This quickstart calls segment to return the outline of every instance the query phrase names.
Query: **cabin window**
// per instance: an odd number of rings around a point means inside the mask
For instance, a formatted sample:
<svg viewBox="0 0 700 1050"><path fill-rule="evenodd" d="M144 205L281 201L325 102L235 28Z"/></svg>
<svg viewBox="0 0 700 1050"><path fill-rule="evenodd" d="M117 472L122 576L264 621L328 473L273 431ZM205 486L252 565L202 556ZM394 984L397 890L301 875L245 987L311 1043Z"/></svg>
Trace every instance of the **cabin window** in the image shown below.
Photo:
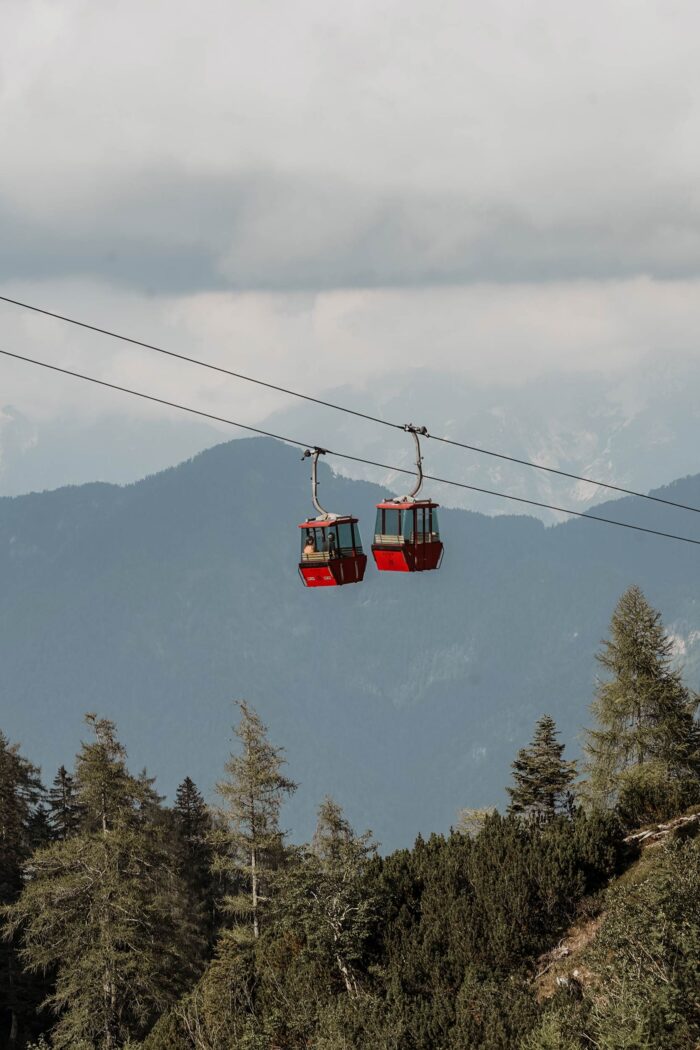
<svg viewBox="0 0 700 1050"><path fill-rule="evenodd" d="M310 527L301 529L301 554L302 560L312 562L325 559L327 547L327 529Z"/></svg>
<svg viewBox="0 0 700 1050"><path fill-rule="evenodd" d="M339 545L342 552L348 554L352 553L354 546L354 528L351 523L345 522L337 526L339 537Z"/></svg>
<svg viewBox="0 0 700 1050"><path fill-rule="evenodd" d="M337 525L332 525L323 530L325 537L325 543L324 550L331 556L338 556L340 547Z"/></svg>
<svg viewBox="0 0 700 1050"><path fill-rule="evenodd" d="M358 525L356 523L352 525L353 537L353 542L356 553L362 553L362 545L360 533Z"/></svg>
<svg viewBox="0 0 700 1050"><path fill-rule="evenodd" d="M398 536L400 532L401 522L401 512L397 509L385 509L382 513L383 521L381 531L384 535Z"/></svg>
<svg viewBox="0 0 700 1050"><path fill-rule="evenodd" d="M381 542L397 544L403 542L402 531L402 513L400 509L396 508L378 508L377 512L375 528L375 538L376 542Z"/></svg>

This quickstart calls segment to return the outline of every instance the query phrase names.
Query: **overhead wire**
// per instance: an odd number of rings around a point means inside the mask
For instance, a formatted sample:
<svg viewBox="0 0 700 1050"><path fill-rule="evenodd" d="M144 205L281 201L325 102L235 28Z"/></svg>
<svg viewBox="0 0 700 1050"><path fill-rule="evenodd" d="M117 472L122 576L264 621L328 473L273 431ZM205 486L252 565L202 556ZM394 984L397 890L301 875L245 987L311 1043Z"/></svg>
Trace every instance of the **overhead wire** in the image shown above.
<svg viewBox="0 0 700 1050"><path fill-rule="evenodd" d="M468 450L487 456L496 458L515 464L533 468L569 479L578 481L626 495L646 500L695 513L700 513L700 508L684 504L647 493L642 493L611 483L607 483L538 463L445 437L436 437L432 435L427 435L442 443Z"/></svg>
<svg viewBox="0 0 700 1050"><path fill-rule="evenodd" d="M224 417L190 406L56 365L0 348L1 355L100 386L231 426L302 448L314 447L313 443L305 442ZM550 510L679 542L700 546L700 540L580 511L562 507L514 495L424 473L425 479L449 486L489 495L527 505ZM416 472L406 468L380 462L326 448L327 455L407 475L416 476Z"/></svg>
<svg viewBox="0 0 700 1050"><path fill-rule="evenodd" d="M379 417L330 402L326 400L243 374L225 367L153 344L107 329L8 297L0 295L0 300L23 308L108 337L213 371L287 395L339 411L383 425L403 429L401 425L392 423Z"/></svg>
<svg viewBox="0 0 700 1050"><path fill-rule="evenodd" d="M137 339L133 337L0 294L0 301L142 348L293 397L395 429L404 430L404 425L367 413L292 389L250 376L204 360ZM446 437L428 433L424 435L434 441L497 459L591 485L603 489L699 514L700 508L596 479L490 449Z"/></svg>

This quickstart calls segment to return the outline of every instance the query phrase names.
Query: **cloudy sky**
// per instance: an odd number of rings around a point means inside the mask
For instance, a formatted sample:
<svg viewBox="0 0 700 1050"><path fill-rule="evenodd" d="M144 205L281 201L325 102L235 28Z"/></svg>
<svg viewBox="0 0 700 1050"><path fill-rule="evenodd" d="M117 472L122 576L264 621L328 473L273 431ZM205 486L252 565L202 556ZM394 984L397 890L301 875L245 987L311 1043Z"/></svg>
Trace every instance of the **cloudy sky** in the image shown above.
<svg viewBox="0 0 700 1050"><path fill-rule="evenodd" d="M1 0L0 68L0 294L21 298L279 382L318 392L344 385L361 393L412 369L426 367L470 384L518 387L546 376L610 375L618 385L642 366L658 371L665 360L697 362L700 320L700 7L692 0L491 1L361 0L339 5L323 0L204 0L199 4L89 0ZM0 346L254 423L285 404L279 398L0 305ZM127 418L158 414L156 409L0 358L0 402L40 421L120 412ZM425 409L441 425L439 397Z"/></svg>

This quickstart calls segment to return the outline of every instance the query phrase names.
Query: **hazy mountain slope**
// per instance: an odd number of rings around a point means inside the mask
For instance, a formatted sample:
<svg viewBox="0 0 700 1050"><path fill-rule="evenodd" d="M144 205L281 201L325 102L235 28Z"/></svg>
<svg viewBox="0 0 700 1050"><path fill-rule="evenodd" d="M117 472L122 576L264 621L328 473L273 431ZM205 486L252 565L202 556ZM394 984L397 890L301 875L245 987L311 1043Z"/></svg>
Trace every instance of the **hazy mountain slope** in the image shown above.
<svg viewBox="0 0 700 1050"><path fill-rule="evenodd" d="M699 685L692 632L700 630L700 609L696 604L699 550L580 521L550 528L524 516L491 518L459 510L444 513L445 560L442 572L409 578L378 575L371 567L364 585L320 592L304 590L297 577L297 523L308 514L308 468L297 451L260 439L218 445L189 462L125 488L96 484L0 501L0 726L43 766L48 779L60 761L70 762L80 737L82 712L95 709L116 719L135 767L158 747L158 785L169 792L188 773L209 792L229 750L232 697L247 697L269 722L274 740L287 748L290 772L302 785L286 816L296 833L308 834L314 808L325 791L337 795L357 823L370 822L387 847L408 842L416 833L448 826L459 806L499 802L514 752L529 736L536 716L550 710L571 740L585 718L595 671L593 656L619 593L632 581L641 584L686 641L692 685ZM378 488L323 473L322 499L335 509L360 514L368 543ZM602 512L657 523L663 520L689 531L696 517L624 500ZM700 476L674 484L671 497L700 505Z"/></svg>
<svg viewBox="0 0 700 1050"><path fill-rule="evenodd" d="M635 375L551 374L523 384L511 383L506 373L500 383L471 383L461 375L436 374L427 368L390 376L379 375L365 388L334 391L327 395L332 401L400 423L411 421L428 426L429 432L642 492L697 470L696 438L700 412L697 393L700 388L700 364L692 366L669 355L663 368L640 368ZM426 470L432 474L583 511L608 495L604 489L510 464L495 458L431 442L425 442ZM293 403L269 420L270 430L309 440L381 462L411 466L412 446L402 434L318 407ZM450 488L439 493L447 504L499 514L513 512L513 506L504 500ZM350 476L378 479L377 469L341 462L338 468ZM550 522L557 517L536 507L529 512Z"/></svg>
<svg viewBox="0 0 700 1050"><path fill-rule="evenodd" d="M50 420L31 418L11 407L0 404L0 496L53 489L59 486L101 480L121 484L130 482L164 469L222 440L221 433L201 420L180 416L175 419L143 419L114 415L86 419L73 417Z"/></svg>
<svg viewBox="0 0 700 1050"><path fill-rule="evenodd" d="M460 371L448 375L425 368L386 373L382 362L364 385L324 391L315 386L327 374L322 362L309 361L316 392L339 404L395 421L424 423L433 433L642 491L697 470L696 437L700 413L700 363L668 353L663 364L608 374L551 372L522 383L505 370L499 380L474 382ZM204 421L181 414L172 419L145 420L130 415L80 416L50 421L26 417L0 403L0 495L11 495L89 481L133 482L229 437ZM585 509L606 496L605 490L448 446L426 442L426 468L429 472L575 509ZM267 419L266 429L382 462L411 466L413 444L402 433L311 404L281 397L282 408ZM513 512L513 506L501 499L450 488L438 494L450 505L499 514ZM335 464L349 476L384 482L378 469L342 460ZM257 389L234 380L226 380L221 394L235 398ZM290 385L306 391L311 381L307 370ZM556 516L533 507L529 512L551 522ZM256 418L230 408L231 416L255 422ZM200 402L200 406L227 415L221 408ZM89 399L93 414L102 404ZM125 413L134 403L124 400Z"/></svg>

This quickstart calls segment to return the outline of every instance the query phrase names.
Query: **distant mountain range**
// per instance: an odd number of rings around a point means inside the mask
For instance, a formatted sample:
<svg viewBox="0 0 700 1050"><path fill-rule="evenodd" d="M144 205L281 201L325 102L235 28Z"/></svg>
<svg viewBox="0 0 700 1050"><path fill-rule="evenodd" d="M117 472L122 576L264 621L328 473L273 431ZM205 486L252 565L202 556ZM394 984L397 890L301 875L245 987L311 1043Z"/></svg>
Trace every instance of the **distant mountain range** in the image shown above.
<svg viewBox="0 0 700 1050"><path fill-rule="evenodd" d="M641 491L698 471L697 434L700 423L700 365L668 356L663 368L642 367L630 375L550 374L525 384L473 384L460 375L435 374L425 369L389 375L379 373L364 385L320 393L332 401L400 423L411 421L428 426L429 432ZM161 470L229 437L202 420L185 416L147 420L124 416L60 419L47 422L29 418L0 403L0 495L13 495L95 480L127 483ZM424 462L429 473L573 509L585 509L609 495L604 489L507 463L499 459L427 441ZM411 466L412 444L401 433L311 404L292 401L262 424L274 432L397 466ZM506 500L450 487L436 493L447 504L498 515L519 510ZM347 475L382 484L403 484L389 473L343 460L333 465ZM529 512L549 522L561 517L535 507ZM308 378L300 374L297 387L307 388Z"/></svg>
<svg viewBox="0 0 700 1050"><path fill-rule="evenodd" d="M70 763L82 733L81 714L92 709L116 720L135 769L156 751L158 786L169 793L188 774L210 794L230 748L234 697L248 698L269 724L273 741L286 747L290 775L302 785L284 815L295 836L309 835L315 807L325 792L336 796L356 824L370 824L386 848L409 843L417 833L449 827L460 807L501 803L511 760L543 712L553 713L571 750L587 717L596 673L595 654L619 594L632 582L640 584L674 633L691 687L700 686L700 549L578 519L548 528L533 518L445 510L442 523L446 552L442 570L413 577L380 575L371 566L362 585L324 591L304 590L297 576L298 524L309 514L308 467L295 449L256 438L223 443L172 469L125 487L97 483L0 500L0 727L43 767L47 781L61 762ZM379 487L334 476L323 466L321 495L334 510L358 514L368 547L375 503L384 493ZM629 498L595 508L606 516L700 537L697 516ZM700 507L700 474L663 489L670 498Z"/></svg>
<svg viewBox="0 0 700 1050"><path fill-rule="evenodd" d="M690 366L669 356L663 368L643 368L633 376L615 377L585 374L550 374L525 384L471 384L463 375L434 374L428 368L394 376L379 376L365 388L331 392L329 400L399 423L414 422L425 426L433 434L641 492L698 471L697 436L700 425L700 361ZM517 465L498 458L429 441L424 444L426 472L574 510L584 510L609 497L606 489ZM291 436L312 437L315 443L381 462L410 467L414 450L404 435L330 410L294 403L268 420L269 430ZM505 499L452 488L437 488L437 496L450 505L499 514L517 513L519 508ZM401 486L403 482L389 472L382 478L377 469L339 461L338 469L349 476ZM534 507L526 512L550 522L562 517Z"/></svg>

